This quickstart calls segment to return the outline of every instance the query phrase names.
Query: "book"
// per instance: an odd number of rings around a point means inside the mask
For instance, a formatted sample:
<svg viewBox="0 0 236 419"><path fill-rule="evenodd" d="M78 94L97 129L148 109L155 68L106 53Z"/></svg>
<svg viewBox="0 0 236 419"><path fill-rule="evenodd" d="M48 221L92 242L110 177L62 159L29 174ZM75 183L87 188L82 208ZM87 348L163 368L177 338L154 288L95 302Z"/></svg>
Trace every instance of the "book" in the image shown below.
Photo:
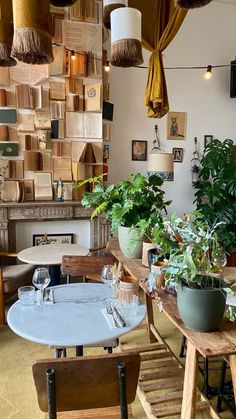
<svg viewBox="0 0 236 419"><path fill-rule="evenodd" d="M17 128L13 127L14 126L10 126L8 127L9 131L9 137L10 141L18 141L18 139L19 137Z"/></svg>
<svg viewBox="0 0 236 419"><path fill-rule="evenodd" d="M74 20L91 23L98 23L99 14L98 9L98 3L94 0L77 0L69 9L69 16L70 20Z"/></svg>
<svg viewBox="0 0 236 419"><path fill-rule="evenodd" d="M53 199L52 182L52 180L51 173L34 173L34 185L35 199L36 201L51 200Z"/></svg>
<svg viewBox="0 0 236 419"><path fill-rule="evenodd" d="M51 118L54 119L64 119L65 113L65 102L63 101L52 101L50 102L50 106Z"/></svg>
<svg viewBox="0 0 236 419"><path fill-rule="evenodd" d="M111 137L111 124L109 122L105 121L103 121L103 140L106 141L110 141Z"/></svg>
<svg viewBox="0 0 236 419"><path fill-rule="evenodd" d="M34 181L32 180L28 180L28 179L23 181L23 196L22 201L26 202L30 201L34 201Z"/></svg>
<svg viewBox="0 0 236 419"><path fill-rule="evenodd" d="M78 94L83 95L83 79L78 78L74 77L69 77L65 79L66 87L66 92L69 93L74 93Z"/></svg>
<svg viewBox="0 0 236 419"><path fill-rule="evenodd" d="M107 101L103 101L103 118L104 120L113 121L113 115L114 105L111 103Z"/></svg>
<svg viewBox="0 0 236 419"><path fill-rule="evenodd" d="M85 107L85 111L96 111L101 110L101 84L99 83L95 83L93 84L89 84L84 86Z"/></svg>
<svg viewBox="0 0 236 419"><path fill-rule="evenodd" d="M70 158L53 158L53 180L58 181L56 180L60 179L64 181L71 181L72 179L71 160Z"/></svg>
<svg viewBox="0 0 236 419"><path fill-rule="evenodd" d="M6 90L2 88L0 90L0 106L3 107L7 106Z"/></svg>
<svg viewBox="0 0 236 419"><path fill-rule="evenodd" d="M24 151L23 155L24 157L24 170L27 171L37 171L42 170L43 166L42 158L42 154L40 152L36 151Z"/></svg>
<svg viewBox="0 0 236 419"><path fill-rule="evenodd" d="M36 136L32 136L28 134L24 135L20 135L18 139L19 146L19 150L22 151L37 151L38 149L38 139Z"/></svg>
<svg viewBox="0 0 236 419"><path fill-rule="evenodd" d="M32 114L28 114L21 112L17 112L18 126L18 131L21 132L27 132L34 131L34 115Z"/></svg>
<svg viewBox="0 0 236 419"><path fill-rule="evenodd" d="M16 156L18 156L19 152L19 144L17 143L11 142L9 141L5 142L1 141L0 144L0 152L1 152L3 157Z"/></svg>
<svg viewBox="0 0 236 419"><path fill-rule="evenodd" d="M102 77L102 72L103 68L102 63L102 59L100 56L100 55L93 51L88 51L87 54L87 77L92 77L96 78L98 77Z"/></svg>
<svg viewBox="0 0 236 419"><path fill-rule="evenodd" d="M0 82L1 86L9 86L10 84L10 74L9 67L0 67Z"/></svg>
<svg viewBox="0 0 236 419"><path fill-rule="evenodd" d="M27 84L20 84L15 86L16 98L16 107L19 109L33 109L33 99L32 88Z"/></svg>
<svg viewBox="0 0 236 419"><path fill-rule="evenodd" d="M9 131L9 127L6 125L0 125L0 141L8 141L10 138Z"/></svg>
<svg viewBox="0 0 236 419"><path fill-rule="evenodd" d="M72 161L77 162L83 162L84 160L85 153L86 151L87 143L80 141L72 141L71 144L71 155Z"/></svg>
<svg viewBox="0 0 236 419"><path fill-rule="evenodd" d="M75 112L66 112L66 137L71 138L84 138L84 115L83 113Z"/></svg>
<svg viewBox="0 0 236 419"><path fill-rule="evenodd" d="M60 45L53 45L53 61L49 66L49 74L52 76L60 76L58 75L69 76L70 74L70 53L64 46Z"/></svg>
<svg viewBox="0 0 236 419"><path fill-rule="evenodd" d="M33 108L36 109L42 109L44 107L44 103L43 98L44 98L43 93L43 86L41 85L39 86L33 86L32 88L33 104Z"/></svg>
<svg viewBox="0 0 236 419"><path fill-rule="evenodd" d="M16 111L15 109L0 109L0 123L3 124L16 124L17 120L17 116Z"/></svg>
<svg viewBox="0 0 236 419"><path fill-rule="evenodd" d="M1 176L4 178L9 178L9 161L4 159L0 159L0 168ZM1 183L0 185L1 187Z"/></svg>
<svg viewBox="0 0 236 419"><path fill-rule="evenodd" d="M74 181L78 181L85 180L86 178L85 165L82 163L76 162L72 162L72 173L73 179Z"/></svg>
<svg viewBox="0 0 236 419"><path fill-rule="evenodd" d="M64 138L65 136L64 119L53 119L51 122L51 138L53 139L57 139Z"/></svg>
<svg viewBox="0 0 236 419"><path fill-rule="evenodd" d="M51 129L51 116L50 112L46 111L36 111L35 114L34 121L35 125L35 129L45 130L50 129Z"/></svg>
<svg viewBox="0 0 236 419"><path fill-rule="evenodd" d="M5 179L3 188L1 190L1 198L3 202L20 202L20 188L19 183L18 181L10 180L6 180Z"/></svg>
<svg viewBox="0 0 236 419"><path fill-rule="evenodd" d="M70 158L71 156L71 143L68 141L53 141L52 144L52 155L55 157L61 157Z"/></svg>
<svg viewBox="0 0 236 419"><path fill-rule="evenodd" d="M10 160L8 161L9 165L9 179L23 179L24 177L24 164L23 160Z"/></svg>
<svg viewBox="0 0 236 419"><path fill-rule="evenodd" d="M103 89L103 101L108 101L110 96L110 84L108 83L104 83L103 81L102 91Z"/></svg>
<svg viewBox="0 0 236 419"><path fill-rule="evenodd" d="M38 147L40 150L45 149L51 149L51 132L48 130L42 130L38 131Z"/></svg>
<svg viewBox="0 0 236 419"><path fill-rule="evenodd" d="M100 113L85 113L84 116L84 138L98 139L102 139L102 114Z"/></svg>
<svg viewBox="0 0 236 419"><path fill-rule="evenodd" d="M84 101L83 96L76 94L67 94L66 97L66 111L68 112L83 111L84 109Z"/></svg>
<svg viewBox="0 0 236 419"><path fill-rule="evenodd" d="M12 107L16 108L16 96L15 91L9 90L10 91L6 91L6 99L7 107Z"/></svg>
<svg viewBox="0 0 236 419"><path fill-rule="evenodd" d="M50 100L65 100L65 83L63 82L54 82L50 81L49 84Z"/></svg>
<svg viewBox="0 0 236 419"><path fill-rule="evenodd" d="M52 13L51 11L51 18L52 36L52 42L55 43L61 43L63 42L62 31L62 22L64 19L64 10L60 9L59 8L60 12Z"/></svg>
<svg viewBox="0 0 236 419"><path fill-rule="evenodd" d="M41 170L44 171L52 171L53 168L52 161L51 153L49 152L42 152L41 154L42 166Z"/></svg>
<svg viewBox="0 0 236 419"><path fill-rule="evenodd" d="M77 51L79 52L75 52L75 59L73 60L71 60L71 76L74 77L86 77L87 75L87 53L84 51Z"/></svg>

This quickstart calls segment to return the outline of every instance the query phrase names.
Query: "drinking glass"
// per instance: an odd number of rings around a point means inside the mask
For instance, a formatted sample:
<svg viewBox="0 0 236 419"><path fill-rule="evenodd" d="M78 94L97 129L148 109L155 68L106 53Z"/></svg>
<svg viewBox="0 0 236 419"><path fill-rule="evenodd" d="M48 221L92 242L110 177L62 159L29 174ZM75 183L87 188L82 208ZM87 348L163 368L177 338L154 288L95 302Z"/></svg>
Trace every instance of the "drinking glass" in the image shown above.
<svg viewBox="0 0 236 419"><path fill-rule="evenodd" d="M111 303L111 297L112 287L114 284L116 280L116 275L114 275L113 270L113 265L104 265L101 274L101 278L104 283L104 284L108 285L108 294L107 305L109 306Z"/></svg>
<svg viewBox="0 0 236 419"><path fill-rule="evenodd" d="M32 280L32 282L36 288L38 288L40 291L40 308L43 310L45 308L44 303L44 289L48 286L50 282L50 278L49 273L47 268L43 267L39 268L37 268L34 272Z"/></svg>

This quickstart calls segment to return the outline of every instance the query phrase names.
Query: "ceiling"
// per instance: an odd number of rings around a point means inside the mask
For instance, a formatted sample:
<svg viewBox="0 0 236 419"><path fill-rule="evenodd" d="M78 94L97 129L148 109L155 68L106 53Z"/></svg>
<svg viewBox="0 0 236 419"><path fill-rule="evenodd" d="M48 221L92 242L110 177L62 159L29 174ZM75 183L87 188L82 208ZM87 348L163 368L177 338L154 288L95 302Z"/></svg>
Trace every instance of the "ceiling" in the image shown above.
<svg viewBox="0 0 236 419"><path fill-rule="evenodd" d="M226 3L234 5L236 5L236 0L214 0L214 1L222 3Z"/></svg>

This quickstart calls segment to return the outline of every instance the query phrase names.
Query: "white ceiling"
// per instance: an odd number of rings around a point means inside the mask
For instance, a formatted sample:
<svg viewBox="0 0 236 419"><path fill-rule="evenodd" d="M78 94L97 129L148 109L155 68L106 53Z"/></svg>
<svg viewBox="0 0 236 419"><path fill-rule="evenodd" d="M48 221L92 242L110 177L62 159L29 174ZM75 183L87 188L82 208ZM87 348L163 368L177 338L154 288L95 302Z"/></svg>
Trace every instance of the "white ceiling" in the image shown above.
<svg viewBox="0 0 236 419"><path fill-rule="evenodd" d="M236 5L236 0L214 0L214 1L222 3L226 3L234 5Z"/></svg>

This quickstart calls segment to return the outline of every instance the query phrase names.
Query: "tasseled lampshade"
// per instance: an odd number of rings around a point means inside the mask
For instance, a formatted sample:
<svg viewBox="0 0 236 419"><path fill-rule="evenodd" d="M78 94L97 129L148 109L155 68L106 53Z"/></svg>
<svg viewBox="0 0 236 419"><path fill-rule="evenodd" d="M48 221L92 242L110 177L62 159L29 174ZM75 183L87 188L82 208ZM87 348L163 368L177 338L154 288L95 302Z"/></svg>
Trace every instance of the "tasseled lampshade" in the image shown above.
<svg viewBox="0 0 236 419"><path fill-rule="evenodd" d="M54 5L52 6L61 7L65 7L73 5L77 0L50 0L50 4Z"/></svg>
<svg viewBox="0 0 236 419"><path fill-rule="evenodd" d="M202 7L206 5L212 1L213 0L178 0L176 1L177 5L181 8L184 8L189 9Z"/></svg>
<svg viewBox="0 0 236 419"><path fill-rule="evenodd" d="M134 8L126 7L122 8L119 8L111 12L111 44L110 61L113 66L122 67L128 67L135 66L139 65L143 63L142 51L141 38L141 15L140 11Z"/></svg>
<svg viewBox="0 0 236 419"><path fill-rule="evenodd" d="M103 5L103 23L105 27L105 28L110 29L111 25L110 19L110 15L112 11L118 8L125 7L125 0L104 0Z"/></svg>
<svg viewBox="0 0 236 419"><path fill-rule="evenodd" d="M0 67L11 67L16 65L16 60L10 56L13 36L13 24L12 5L12 1L0 0Z"/></svg>
<svg viewBox="0 0 236 419"><path fill-rule="evenodd" d="M48 0L12 0L13 8L14 33L12 47L12 56L23 62L30 64L46 64L52 62L53 58L51 36L51 25L50 6Z"/></svg>

